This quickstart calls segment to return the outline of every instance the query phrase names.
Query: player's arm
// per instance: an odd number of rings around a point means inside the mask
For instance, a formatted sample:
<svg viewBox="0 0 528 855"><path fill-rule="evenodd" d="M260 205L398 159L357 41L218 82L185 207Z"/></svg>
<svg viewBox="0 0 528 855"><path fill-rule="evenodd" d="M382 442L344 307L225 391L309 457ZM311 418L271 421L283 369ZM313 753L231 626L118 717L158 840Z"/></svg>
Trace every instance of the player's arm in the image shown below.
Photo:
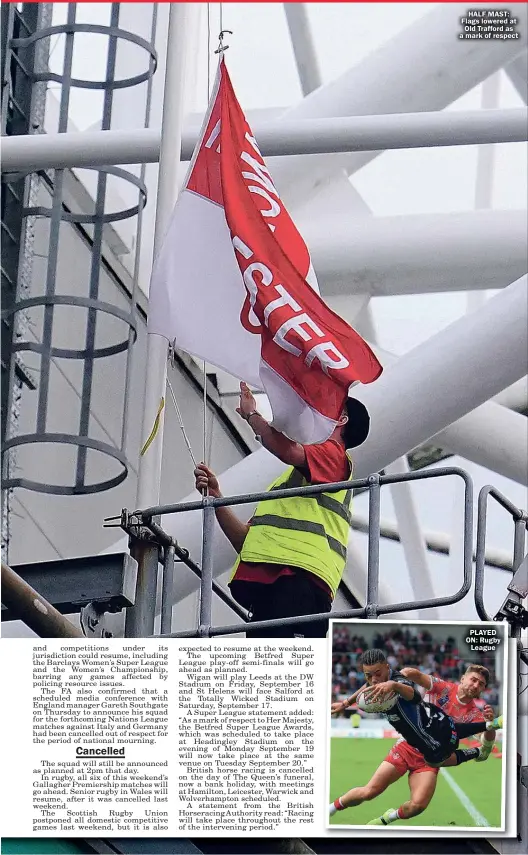
<svg viewBox="0 0 528 855"><path fill-rule="evenodd" d="M482 710L483 717L486 722L491 722L495 719L495 714L493 708L487 703ZM490 726L483 734L483 740L493 742L496 737L496 730Z"/></svg>
<svg viewBox="0 0 528 855"><path fill-rule="evenodd" d="M304 448L300 443L292 441L282 433L273 428L256 409L256 400L245 382L240 382L240 405L237 409L237 413L248 422L255 435L260 437L262 445L275 456L283 462L301 469L306 467L306 456Z"/></svg>
<svg viewBox="0 0 528 855"><path fill-rule="evenodd" d="M360 688L350 696L346 698L342 701L335 702L331 704L331 715L343 711L349 707L354 703L356 699L363 687Z"/></svg>
<svg viewBox="0 0 528 855"><path fill-rule="evenodd" d="M485 721L491 721L495 718L495 714L494 710L492 706L488 704L486 704L483 709L482 711L483 717Z"/></svg>
<svg viewBox="0 0 528 855"><path fill-rule="evenodd" d="M380 701L384 699L393 692L401 696L406 700L416 704L421 703L422 699L419 693L410 681L403 681L389 680L371 687L365 691L365 695L372 701Z"/></svg>
<svg viewBox="0 0 528 855"><path fill-rule="evenodd" d="M393 683L393 691L402 696L406 700L418 705L422 702L422 698L415 685L413 681L407 680L391 680L390 683Z"/></svg>
<svg viewBox="0 0 528 855"><path fill-rule="evenodd" d="M406 667L401 669L401 674L406 678L416 684L429 691L432 689L433 684L433 680L431 676L423 673L419 669L412 667Z"/></svg>

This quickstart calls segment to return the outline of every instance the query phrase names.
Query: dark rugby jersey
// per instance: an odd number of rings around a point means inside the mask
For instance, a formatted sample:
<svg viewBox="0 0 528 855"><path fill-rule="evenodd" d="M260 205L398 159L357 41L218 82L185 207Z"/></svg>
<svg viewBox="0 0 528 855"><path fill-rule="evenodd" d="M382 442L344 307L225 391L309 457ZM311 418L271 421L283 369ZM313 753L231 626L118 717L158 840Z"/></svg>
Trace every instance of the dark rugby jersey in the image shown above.
<svg viewBox="0 0 528 855"><path fill-rule="evenodd" d="M383 714L395 729L405 738L408 743L423 754L430 755L446 745L446 736L450 736L450 728L446 726L450 720L441 709L433 704L423 701L413 682L407 679L399 671L391 671L388 679L414 688L413 698L409 701L400 696L394 706L387 712Z"/></svg>

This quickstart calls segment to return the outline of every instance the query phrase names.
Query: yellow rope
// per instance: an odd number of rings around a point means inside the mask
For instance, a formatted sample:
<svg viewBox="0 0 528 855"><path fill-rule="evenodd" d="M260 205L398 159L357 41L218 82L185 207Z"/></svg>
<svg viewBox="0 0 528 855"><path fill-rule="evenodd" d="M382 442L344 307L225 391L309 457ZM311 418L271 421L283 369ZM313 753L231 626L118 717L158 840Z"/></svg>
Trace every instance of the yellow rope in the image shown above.
<svg viewBox="0 0 528 855"><path fill-rule="evenodd" d="M165 399L163 396L161 399L151 432L149 436L145 442L140 452L140 456L144 456L154 439L158 431L160 423L161 418L161 414L164 408L165 404Z"/></svg>

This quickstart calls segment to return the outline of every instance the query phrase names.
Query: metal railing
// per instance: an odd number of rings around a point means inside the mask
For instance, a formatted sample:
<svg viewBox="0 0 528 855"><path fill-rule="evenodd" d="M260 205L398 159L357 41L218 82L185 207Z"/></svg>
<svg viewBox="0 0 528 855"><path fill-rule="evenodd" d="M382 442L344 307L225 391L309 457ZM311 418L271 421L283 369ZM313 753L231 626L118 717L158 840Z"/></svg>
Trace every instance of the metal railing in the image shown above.
<svg viewBox="0 0 528 855"><path fill-rule="evenodd" d="M488 498L492 498L509 513L514 522L513 562L512 567L514 574L520 566L525 556L525 541L528 524L528 516L527 512L517 507L506 497L490 484L482 488L478 497L475 577L474 597L476 610L481 619L488 621L493 619L486 610L484 603L484 579L485 557L485 546L487 522Z"/></svg>
<svg viewBox="0 0 528 855"><path fill-rule="evenodd" d="M178 632L165 632L172 602L170 578L165 579L163 585L162 614L165 618L162 624L162 637L208 637L245 632L244 624L211 626L213 594L216 584L213 579L213 537L216 508L301 496L310 496L366 487L369 493L368 553L366 602L364 607L346 610L251 622L251 630L296 626L308 622L333 618L375 618L379 615L449 605L461 601L470 591L472 580L473 540L473 482L464 470L454 467L390 475L373 474L367 478L294 488L246 494L220 498L205 497L198 501L161 505L134 512L132 516L124 509L122 519L133 520L137 531L142 526L149 530L166 550L164 563L166 576L170 573L170 565L173 559L171 548L175 546L178 556L196 572L200 573L200 605L197 629ZM464 484L463 541L463 569L461 586L455 593L426 600L383 604L378 604L379 590L380 496L381 487L390 484L446 477L455 476L461 478ZM203 510L202 571L162 528L155 519L161 515L179 513L199 509ZM124 528L133 536L130 521ZM224 592L224 602L228 599Z"/></svg>

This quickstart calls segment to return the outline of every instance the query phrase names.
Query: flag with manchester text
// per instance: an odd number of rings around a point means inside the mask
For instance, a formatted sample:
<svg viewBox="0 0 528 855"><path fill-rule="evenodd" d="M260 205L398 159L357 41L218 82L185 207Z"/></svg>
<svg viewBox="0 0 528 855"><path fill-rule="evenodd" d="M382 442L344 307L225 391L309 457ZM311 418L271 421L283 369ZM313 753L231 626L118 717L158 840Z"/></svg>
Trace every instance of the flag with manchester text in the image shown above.
<svg viewBox="0 0 528 855"><path fill-rule="evenodd" d="M274 427L301 443L323 442L334 430L351 383L371 383L383 369L367 343L321 299L308 249L285 208L234 93L225 62L221 60L204 125L192 159L187 181L178 198L160 253L155 261L150 288L148 330L164 336L176 346L230 373L269 395Z"/></svg>

